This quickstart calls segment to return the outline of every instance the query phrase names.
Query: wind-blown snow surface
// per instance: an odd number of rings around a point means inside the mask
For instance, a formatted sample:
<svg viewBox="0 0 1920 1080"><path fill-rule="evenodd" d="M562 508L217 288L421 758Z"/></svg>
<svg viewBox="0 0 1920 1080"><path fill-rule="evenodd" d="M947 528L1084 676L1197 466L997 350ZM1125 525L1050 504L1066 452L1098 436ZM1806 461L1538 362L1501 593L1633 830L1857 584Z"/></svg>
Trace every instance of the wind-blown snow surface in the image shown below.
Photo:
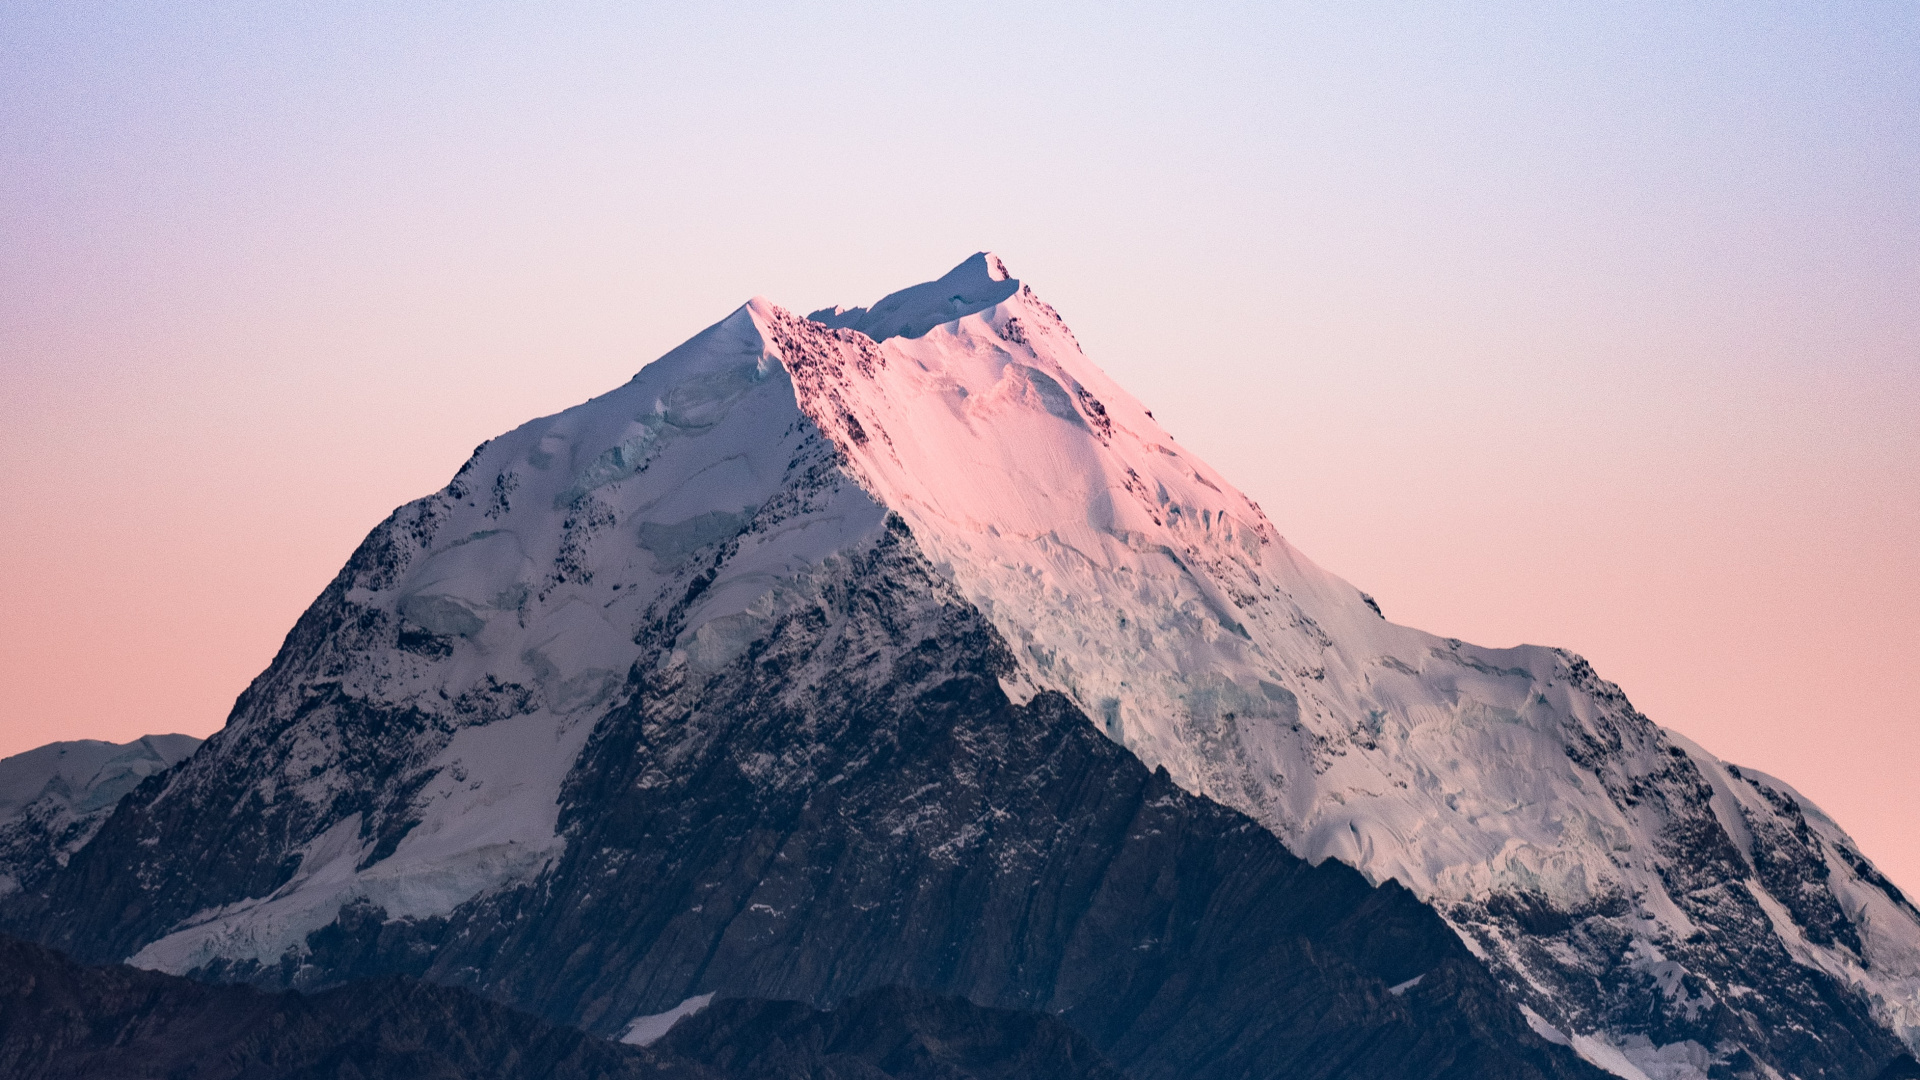
<svg viewBox="0 0 1920 1080"><path fill-rule="evenodd" d="M285 674L269 710L312 744L264 785L297 793L314 825L295 875L266 894L208 907L139 951L135 963L181 972L219 961L276 962L357 899L375 902L393 918L430 916L533 873L553 858L559 785L635 661L718 670L897 512L923 551L1014 647L1021 667L1010 692L1062 691L1149 766L1164 766L1180 785L1251 814L1308 859L1337 858L1428 898L1529 1005L1528 1022L1623 1076L1702 1077L1713 1063L1792 1061L1818 1039L1825 993L1856 993L1911 1046L1920 1043L1920 917L1827 817L1779 781L1731 766L1650 722L1576 656L1549 648L1484 649L1388 623L1366 596L1291 549L1258 507L1175 441L1085 357L1059 316L987 254L866 308L794 316L758 298L604 396L483 445L446 490L396 513L379 542L406 556L375 556L337 581L341 603L400 623L400 647L376 663ZM353 700L434 717L435 742L414 749L403 805L352 802L337 728L311 690L323 673ZM665 656L642 657L633 629L670 604L686 605L686 629ZM716 575L681 573L699 551L739 543ZM239 732L188 767L210 769L247 745ZM799 495L785 477L811 459L825 478Z"/></svg>

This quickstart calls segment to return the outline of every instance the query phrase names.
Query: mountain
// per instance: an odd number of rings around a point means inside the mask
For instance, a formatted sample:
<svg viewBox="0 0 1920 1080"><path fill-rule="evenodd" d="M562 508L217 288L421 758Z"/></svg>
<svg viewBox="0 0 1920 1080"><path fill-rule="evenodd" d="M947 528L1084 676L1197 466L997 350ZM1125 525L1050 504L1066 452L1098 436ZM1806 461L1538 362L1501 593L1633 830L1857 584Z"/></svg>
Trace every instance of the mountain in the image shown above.
<svg viewBox="0 0 1920 1080"><path fill-rule="evenodd" d="M192 753L202 741L190 735L149 735L124 745L90 740L53 743L0 760L0 898L23 889L33 889L91 839L119 800L148 776L166 770Z"/></svg>
<svg viewBox="0 0 1920 1080"><path fill-rule="evenodd" d="M352 1076L364 1080L508 1080L779 1080L799 1076L825 1080L1120 1080L1121 1075L1056 1018L997 1009L894 988L871 991L828 1013L793 1002L729 999L668 1030L648 1048L626 1047L536 1019L464 991L394 978L351 984L312 995L203 983L128 967L87 968L49 950L0 936L0 1072L14 1080L79 1080L98 1077L212 1080L317 1080Z"/></svg>
<svg viewBox="0 0 1920 1080"><path fill-rule="evenodd" d="M986 254L865 308L794 315L757 298L606 395L483 444L445 489L398 510L369 536L209 742L180 767L144 782L66 867L0 909L5 924L88 959L293 988L398 972L459 986L607 1035L701 995L794 999L822 1008L887 984L1059 1016L1132 1076L1573 1076L1598 1066L1624 1077L1876 1077L1920 1042L1920 915L1831 820L1780 780L1730 765L1650 721L1576 655L1548 648L1485 649L1388 623L1370 598L1295 552L1258 507L1185 449L1085 357L1059 315Z"/></svg>

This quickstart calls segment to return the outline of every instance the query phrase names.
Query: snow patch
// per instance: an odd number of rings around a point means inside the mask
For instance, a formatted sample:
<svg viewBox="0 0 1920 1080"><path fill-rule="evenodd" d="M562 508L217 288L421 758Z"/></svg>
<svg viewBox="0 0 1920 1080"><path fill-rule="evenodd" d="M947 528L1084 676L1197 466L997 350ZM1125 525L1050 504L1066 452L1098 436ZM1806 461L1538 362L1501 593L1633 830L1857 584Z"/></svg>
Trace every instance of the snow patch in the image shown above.
<svg viewBox="0 0 1920 1080"><path fill-rule="evenodd" d="M1571 1046L1570 1041L1566 1035L1543 1018L1529 1006L1522 1004L1520 1008L1528 1025L1537 1035L1551 1043L1562 1046Z"/></svg>
<svg viewBox="0 0 1920 1080"><path fill-rule="evenodd" d="M1602 1036L1586 1034L1576 1034L1569 1039L1571 1046L1580 1057L1599 1068L1625 1080L1653 1080L1622 1052Z"/></svg>
<svg viewBox="0 0 1920 1080"><path fill-rule="evenodd" d="M636 1017L630 1022L619 1037L621 1043L643 1046L650 1045L666 1035L669 1030L682 1018L703 1011L711 1002L716 994L711 993L690 997L666 1012Z"/></svg>

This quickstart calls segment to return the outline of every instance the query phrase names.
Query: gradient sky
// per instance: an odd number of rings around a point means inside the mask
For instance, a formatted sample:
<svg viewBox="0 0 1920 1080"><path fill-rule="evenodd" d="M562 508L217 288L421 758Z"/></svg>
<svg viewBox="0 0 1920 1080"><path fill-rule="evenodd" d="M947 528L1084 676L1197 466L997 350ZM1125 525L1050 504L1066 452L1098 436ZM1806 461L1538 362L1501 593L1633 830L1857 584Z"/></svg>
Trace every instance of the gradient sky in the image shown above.
<svg viewBox="0 0 1920 1080"><path fill-rule="evenodd" d="M1513 5L859 5L0 3L0 755L56 739L211 731L364 533L396 505L441 486L480 440L604 390L756 293L796 309L867 302L990 247L1064 314L1094 359L1245 490L1308 555L1377 596L1391 619L1490 645L1552 643L1583 653L1656 721L1795 784L1834 814L1902 885L1920 891L1920 91L1920 5L1906 3Z"/></svg>

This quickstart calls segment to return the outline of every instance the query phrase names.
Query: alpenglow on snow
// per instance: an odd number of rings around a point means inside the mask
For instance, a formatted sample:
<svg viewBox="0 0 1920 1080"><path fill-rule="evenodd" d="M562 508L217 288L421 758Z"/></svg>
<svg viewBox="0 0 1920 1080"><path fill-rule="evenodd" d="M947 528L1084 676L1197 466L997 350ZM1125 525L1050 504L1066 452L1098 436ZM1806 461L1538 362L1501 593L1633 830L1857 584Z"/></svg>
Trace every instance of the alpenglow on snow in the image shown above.
<svg viewBox="0 0 1920 1080"><path fill-rule="evenodd" d="M730 686L751 670L791 704L823 680L912 665L972 638L936 627L932 608L976 611L998 693L1019 708L1055 702L1181 790L1243 814L1311 864L1333 859L1428 904L1486 970L1523 1029L1619 1077L1866 1076L1920 1043L1920 914L1825 814L1779 779L1726 763L1645 717L1576 655L1550 647L1482 648L1394 624L1358 589L1307 561L1252 501L1183 447L1086 357L1059 315L986 253L863 308L792 314L758 297L603 396L485 443L444 490L400 509L364 545L236 707L230 725L162 784L142 788L31 917L74 919L70 947L166 971L297 985L400 969L521 993L477 968L433 967L456 933L533 934L533 896L555 893L568 858L584 858L593 806L618 794L595 761L638 761L619 792L683 783L695 755L673 750L674 726L699 712L698 696L657 694L641 718L645 686ZM79 878L149 848L213 843L195 805L249 817L225 870L159 871L89 900ZM715 989L714 979L670 983L636 968L628 988L585 996L567 1021L614 1033ZM888 604L923 614L778 668L780 634ZM763 790L824 790L839 781L803 739L729 765ZM959 865L983 842L971 824L921 854ZM771 941L790 908L770 892L729 917L766 919ZM393 941L412 933L417 964L357 945L382 929ZM898 816L900 843L951 807ZM1385 1005L1420 992L1402 979ZM635 735L606 720L625 708Z"/></svg>

